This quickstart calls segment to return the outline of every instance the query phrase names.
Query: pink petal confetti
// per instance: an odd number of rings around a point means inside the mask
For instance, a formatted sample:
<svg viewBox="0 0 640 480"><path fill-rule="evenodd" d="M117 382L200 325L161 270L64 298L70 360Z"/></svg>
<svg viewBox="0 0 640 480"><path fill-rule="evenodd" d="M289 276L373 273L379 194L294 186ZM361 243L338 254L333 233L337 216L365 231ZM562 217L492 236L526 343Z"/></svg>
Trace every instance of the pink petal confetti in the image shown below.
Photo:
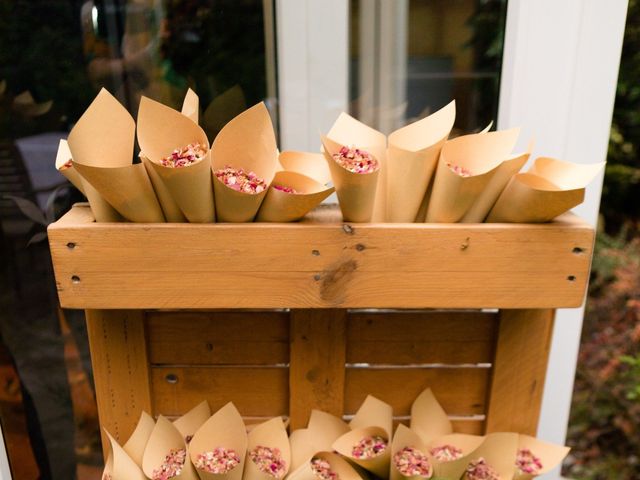
<svg viewBox="0 0 640 480"><path fill-rule="evenodd" d="M217 447L213 450L204 452L199 454L196 460L195 465L197 469L210 473L217 474L224 474L229 472L240 463L240 457L234 450L221 447Z"/></svg>
<svg viewBox="0 0 640 480"><path fill-rule="evenodd" d="M404 447L403 449L399 450L394 454L393 461L396 468L401 474L408 477L417 476L429 478L433 475L433 470L431 465L427 456L419 450L413 447Z"/></svg>
<svg viewBox="0 0 640 480"><path fill-rule="evenodd" d="M267 185L263 178L258 177L254 172L245 172L241 169L236 169L226 165L225 167L214 172L215 176L224 184L233 190L244 193L253 194L258 194L262 192L267 188Z"/></svg>
<svg viewBox="0 0 640 480"><path fill-rule="evenodd" d="M456 165L449 163L447 163L447 167L452 171L461 177L469 177L472 175L471 171L462 166Z"/></svg>
<svg viewBox="0 0 640 480"><path fill-rule="evenodd" d="M339 476L331 467L330 463L326 460L322 458L313 458L310 463L311 463L311 468L314 473L319 479L324 480L340 480Z"/></svg>
<svg viewBox="0 0 640 480"><path fill-rule="evenodd" d="M386 449L388 444L387 440L380 436L365 436L353 446L351 454L354 458L363 459L369 459L381 455Z"/></svg>
<svg viewBox="0 0 640 480"><path fill-rule="evenodd" d="M464 480L501 480L498 474L492 467L488 465L484 458L481 457L476 460L469 463L465 471Z"/></svg>
<svg viewBox="0 0 640 480"><path fill-rule="evenodd" d="M185 147L176 149L168 156L162 159L162 165L166 167L178 168L187 166L200 160L206 155L207 151L205 147L199 143L192 143Z"/></svg>
<svg viewBox="0 0 640 480"><path fill-rule="evenodd" d="M282 458L280 450L277 448L271 448L263 446L257 446L249 452L251 460L255 463L259 470L275 478L282 478L286 471L286 463Z"/></svg>
<svg viewBox="0 0 640 480"><path fill-rule="evenodd" d="M271 186L276 190L281 191L285 193L295 194L299 194L298 193L294 188L287 186L275 184Z"/></svg>
<svg viewBox="0 0 640 480"><path fill-rule="evenodd" d="M344 168L352 173L365 174L373 173L379 169L380 165L378 161L370 153L352 146L343 146L338 153L334 154L333 157L336 162Z"/></svg>
<svg viewBox="0 0 640 480"><path fill-rule="evenodd" d="M543 467L543 465L539 457L535 456L531 450L524 448L518 450L516 460L516 465L519 471L519 473L524 474L539 475Z"/></svg>
<svg viewBox="0 0 640 480"><path fill-rule="evenodd" d="M186 458L186 449L171 449L168 455L166 455L164 461L158 468L153 470L151 480L168 480L177 476L182 472Z"/></svg>
<svg viewBox="0 0 640 480"><path fill-rule="evenodd" d="M65 170L72 167L72 160L70 159L62 165L59 169L60 171Z"/></svg>
<svg viewBox="0 0 640 480"><path fill-rule="evenodd" d="M463 451L459 448L452 445L446 445L438 446L431 449L430 453L432 457L441 462L447 462L457 460L463 456Z"/></svg>

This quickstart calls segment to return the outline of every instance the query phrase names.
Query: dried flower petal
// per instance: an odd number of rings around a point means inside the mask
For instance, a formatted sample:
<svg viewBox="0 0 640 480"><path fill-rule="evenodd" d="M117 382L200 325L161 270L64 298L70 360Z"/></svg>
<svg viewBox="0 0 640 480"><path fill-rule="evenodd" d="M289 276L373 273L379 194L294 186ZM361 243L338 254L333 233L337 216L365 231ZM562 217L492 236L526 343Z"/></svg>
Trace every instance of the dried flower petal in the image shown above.
<svg viewBox="0 0 640 480"><path fill-rule="evenodd" d="M196 460L195 465L197 469L210 473L219 474L224 474L229 472L240 463L240 457L234 450L221 447L217 447L213 450L204 452L199 454Z"/></svg>
<svg viewBox="0 0 640 480"><path fill-rule="evenodd" d="M62 171L72 167L72 160L70 159L61 166L60 166L59 170Z"/></svg>
<svg viewBox="0 0 640 480"><path fill-rule="evenodd" d="M275 478L282 478L286 471L286 463L282 458L280 450L277 448L271 448L259 445L249 452L251 460L255 463L259 470Z"/></svg>
<svg viewBox="0 0 640 480"><path fill-rule="evenodd" d="M539 475L543 467L543 465L539 457L535 456L528 448L518 449L516 460L516 465L519 471L519 473L524 474Z"/></svg>
<svg viewBox="0 0 640 480"><path fill-rule="evenodd" d="M433 472L432 467L427 456L419 450L413 447L405 447L394 454L393 461L396 468L402 475L409 477L418 476L428 478L432 476Z"/></svg>
<svg viewBox="0 0 640 480"><path fill-rule="evenodd" d="M458 165L450 164L452 163L447 163L447 167L452 171L461 177L469 177L472 175L471 171L464 167Z"/></svg>
<svg viewBox="0 0 640 480"><path fill-rule="evenodd" d="M447 462L457 460L463 456L463 451L459 448L452 445L445 444L445 445L435 447L430 450L430 455L440 462Z"/></svg>
<svg viewBox="0 0 640 480"><path fill-rule="evenodd" d="M225 185L233 190L250 194L258 194L262 192L267 188L267 184L263 179L259 177L253 172L246 173L241 169L236 169L227 165L225 167L214 172L216 177Z"/></svg>
<svg viewBox="0 0 640 480"><path fill-rule="evenodd" d="M319 479L324 480L340 480L339 476L336 472L332 470L330 463L326 459L316 457L311 460L311 469Z"/></svg>
<svg viewBox="0 0 640 480"><path fill-rule="evenodd" d="M343 146L338 153L334 154L333 157L336 162L344 168L352 173L365 174L373 173L379 169L379 162L370 153L352 146Z"/></svg>
<svg viewBox="0 0 640 480"><path fill-rule="evenodd" d="M498 473L490 466L489 466L484 458L481 457L476 460L469 463L465 471L465 480L500 480Z"/></svg>
<svg viewBox="0 0 640 480"><path fill-rule="evenodd" d="M285 193L296 194L298 193L294 188L287 186L275 184L273 185L272 185L275 190L281 191Z"/></svg>
<svg viewBox="0 0 640 480"><path fill-rule="evenodd" d="M199 143L188 144L186 147L176 149L168 156L162 159L162 166L176 168L187 166L200 160L205 156L207 152L205 147Z"/></svg>
<svg viewBox="0 0 640 480"><path fill-rule="evenodd" d="M388 444L387 440L380 436L365 436L352 447L352 457L360 459L370 459L382 454L386 449Z"/></svg>
<svg viewBox="0 0 640 480"><path fill-rule="evenodd" d="M177 476L182 472L186 458L186 449L171 449L168 455L166 455L164 460L160 467L153 470L151 480L168 480Z"/></svg>

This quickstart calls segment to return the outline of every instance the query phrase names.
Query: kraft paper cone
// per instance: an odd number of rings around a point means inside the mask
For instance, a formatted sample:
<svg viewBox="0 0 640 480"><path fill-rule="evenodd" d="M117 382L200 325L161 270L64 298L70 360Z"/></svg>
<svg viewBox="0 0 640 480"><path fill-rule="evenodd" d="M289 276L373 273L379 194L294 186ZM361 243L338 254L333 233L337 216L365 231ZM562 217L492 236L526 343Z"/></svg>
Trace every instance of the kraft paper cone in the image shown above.
<svg viewBox="0 0 640 480"><path fill-rule="evenodd" d="M484 441L468 458L467 464L480 458L484 458L488 465L492 467L498 475L500 480L512 480L516 469L515 462L518 445L518 433L491 433L484 437Z"/></svg>
<svg viewBox="0 0 640 480"><path fill-rule="evenodd" d="M66 140L60 139L55 164L57 170L76 188L82 193L85 194L81 176L73 167L73 165L68 163L73 159Z"/></svg>
<svg viewBox="0 0 640 480"><path fill-rule="evenodd" d="M96 221L101 223L106 222L124 222L125 220L102 196L92 185L82 178L82 183L85 195L88 201L93 215Z"/></svg>
<svg viewBox="0 0 640 480"><path fill-rule="evenodd" d="M386 433L386 438L390 438L392 433L393 415L392 407L388 404L370 395L368 395L349 424L350 428L355 429L374 426L382 428Z"/></svg>
<svg viewBox="0 0 640 480"><path fill-rule="evenodd" d="M249 433L248 438L247 456L256 447L261 446L279 449L285 465L285 472L281 478L285 477L291 467L291 450L288 437L281 417L276 417L257 426ZM275 477L261 471L249 456L246 461L243 480L274 480Z"/></svg>
<svg viewBox="0 0 640 480"><path fill-rule="evenodd" d="M453 127L456 113L454 101L443 108L423 119L400 129L390 134L386 158L387 164L387 169L386 222L413 222L417 215L435 169L441 150Z"/></svg>
<svg viewBox="0 0 640 480"><path fill-rule="evenodd" d="M348 218L343 213L346 221L361 222L384 222L386 214L387 175L386 164L386 150L387 140L385 135L343 112L339 116L326 136L334 143L344 146L349 146L353 145L368 152L379 161L380 167L377 172L361 176L376 175L376 186L373 195L374 199L371 207L371 214L367 220L360 220L355 218L367 218L367 215L358 215L358 205L352 207L347 204L348 210L355 209L356 216L354 219ZM341 171L347 172L332 159L328 158L330 166L338 168L331 168L331 174L340 201L341 209L343 201L341 200L336 178L337 174L345 175ZM369 208L368 204L362 203L361 208ZM327 149L323 139L325 154L327 154ZM346 185L343 179L340 184ZM375 180L372 177L369 181ZM365 199L369 199L368 194ZM351 198L348 203L352 203Z"/></svg>
<svg viewBox="0 0 640 480"><path fill-rule="evenodd" d="M309 461L314 454L319 450L314 447L314 434L307 428L295 430L290 434L289 438L291 454L291 461L290 472L296 471L300 466Z"/></svg>
<svg viewBox="0 0 640 480"><path fill-rule="evenodd" d="M290 474L287 478L291 480L319 480L321 479L313 472L310 461L314 458L321 458L325 460L330 464L331 468L337 475L340 480L362 480L362 477L351 464L337 454L331 452L326 451L316 453L313 458L301 465L298 469Z"/></svg>
<svg viewBox="0 0 640 480"><path fill-rule="evenodd" d="M397 469L393 459L396 453L407 447L411 447L428 456L429 455L427 446L420 438L418 434L403 424L399 424L395 432L391 445L391 451L390 480L414 479L417 480L423 479L426 477L418 476L408 476L404 475Z"/></svg>
<svg viewBox="0 0 640 480"><path fill-rule="evenodd" d="M328 187L304 175L294 172L281 171L275 174L274 178L257 215L256 221L271 222L290 222L299 220L318 205L334 191L334 187ZM288 186L294 189L299 193L288 193L275 189L274 185Z"/></svg>
<svg viewBox="0 0 640 480"><path fill-rule="evenodd" d="M199 118L199 98L197 94L189 87L185 96L182 107L181 112L184 115L194 122L197 126Z"/></svg>
<svg viewBox="0 0 640 480"><path fill-rule="evenodd" d="M548 443L527 435L520 434L518 440L518 450L523 449L528 449L537 457L542 461L542 468L538 475L526 474L522 473L518 474L516 468L516 474L514 478L518 480L529 480L534 478L539 475L542 475L550 471L558 465L568 454L571 448L564 446Z"/></svg>
<svg viewBox="0 0 640 480"><path fill-rule="evenodd" d="M374 172L366 174L361 174L350 172L335 161L333 155L339 152L343 145L335 142L323 135L322 140L325 158L328 164L344 221L351 222L372 222L374 205L376 198L376 190L378 186L378 177L380 173L380 169Z"/></svg>
<svg viewBox="0 0 640 480"><path fill-rule="evenodd" d="M434 439L452 433L453 429L451 422L446 413L435 397L432 391L428 388L421 393L414 401L411 408L411 415L410 428L417 433L424 442L428 443Z"/></svg>
<svg viewBox="0 0 640 480"><path fill-rule="evenodd" d="M189 455L193 464L196 465L199 454L220 447L234 450L240 458L240 463L227 474L213 474L197 469L197 473L201 480L241 480L243 472L247 447L247 434L243 420L233 403L229 402L205 422L195 434L189 445Z"/></svg>
<svg viewBox="0 0 640 480"><path fill-rule="evenodd" d="M231 120L220 132L214 141L212 148L212 156L214 175L214 190L216 202L216 211L220 222L248 222L254 219L267 192L266 189L258 194L251 194L239 192L228 187L215 177L215 171L228 166L248 172L254 172L269 185L274 177L278 163L278 151L272 123L268 111L263 103L259 103Z"/></svg>
<svg viewBox="0 0 640 480"><path fill-rule="evenodd" d="M149 164L155 171L188 221L194 223L204 223L216 221L210 168L211 164L211 151L204 158L187 166L176 168L162 166L162 160L178 148L182 148L193 143L198 143L209 149L209 142L203 130L186 116L162 104L142 96L138 113L137 139L143 155L149 160Z"/></svg>
<svg viewBox="0 0 640 480"><path fill-rule="evenodd" d="M108 440L108 448L107 459L103 474L103 479L107 474L111 480L147 480L141 468L127 454L124 450L110 434L105 430Z"/></svg>
<svg viewBox="0 0 640 480"><path fill-rule="evenodd" d="M338 438L346 433L350 431L350 426L345 423L342 419L328 413L314 409L311 412L307 429L312 433L314 445L317 451L330 450L332 445Z"/></svg>
<svg viewBox="0 0 640 480"><path fill-rule="evenodd" d="M607 162L603 162L592 164L578 164L559 160L547 157L541 157L536 159L528 173L537 175L557 185L563 189L574 189L585 188L605 166Z"/></svg>
<svg viewBox="0 0 640 480"><path fill-rule="evenodd" d="M459 479L464 472L472 456L484 441L485 437L481 436L462 434L450 434L438 438L430 443L429 448L429 453L434 469L434 478L453 479ZM456 460L445 462L439 461L431 455L431 449L445 445L452 445L462 450L462 457Z"/></svg>
<svg viewBox="0 0 640 480"><path fill-rule="evenodd" d="M391 456L390 437L388 433L385 429L375 426L355 429L345 434L336 440L333 445L333 449L349 460L380 477L388 478L390 463ZM353 448L361 439L372 436L379 436L385 439L388 443L387 447L380 455L367 459L357 458L352 455Z"/></svg>
<svg viewBox="0 0 640 480"><path fill-rule="evenodd" d="M159 469L172 449L188 449L184 438L172 422L160 415L152 432L144 452L142 468L144 473L148 478L152 478L154 470ZM184 465L180 474L171 478L186 480L197 480L198 476L187 454Z"/></svg>
<svg viewBox="0 0 640 480"><path fill-rule="evenodd" d="M307 176L324 185L328 184L331 180L331 174L328 166L323 154L317 153L302 152L296 151L285 151L280 153L279 157L279 161L284 170L296 172Z"/></svg>
<svg viewBox="0 0 640 480"><path fill-rule="evenodd" d="M194 434L211 416L211 410L207 401L205 400L193 408L185 414L174 421L173 423L188 444Z"/></svg>
<svg viewBox="0 0 640 480"><path fill-rule="evenodd" d="M138 466L142 467L143 454L147 444L155 425L155 422L149 414L143 411L134 431L123 447L124 450Z"/></svg>
<svg viewBox="0 0 640 480"><path fill-rule="evenodd" d="M445 143L442 149L436 173L427 211L426 222L451 223L460 221L465 214L471 207L490 181L500 163L510 155L519 133L519 129L508 130L461 136ZM447 165L448 163L470 170L471 176L463 177L453 172Z"/></svg>
<svg viewBox="0 0 640 480"><path fill-rule="evenodd" d="M169 190L160 176L152 165L152 162L142 154L140 154L140 159L144 165L157 197L159 203L164 214L166 221L172 223L183 223L188 221L173 198Z"/></svg>
<svg viewBox="0 0 640 480"><path fill-rule="evenodd" d="M147 223L164 222L163 214L145 169L141 164L132 165L135 130L134 121L125 108L106 90L102 89L71 131L68 138L68 145L72 154L74 167L86 182L92 185L108 203L116 209L127 220Z"/></svg>

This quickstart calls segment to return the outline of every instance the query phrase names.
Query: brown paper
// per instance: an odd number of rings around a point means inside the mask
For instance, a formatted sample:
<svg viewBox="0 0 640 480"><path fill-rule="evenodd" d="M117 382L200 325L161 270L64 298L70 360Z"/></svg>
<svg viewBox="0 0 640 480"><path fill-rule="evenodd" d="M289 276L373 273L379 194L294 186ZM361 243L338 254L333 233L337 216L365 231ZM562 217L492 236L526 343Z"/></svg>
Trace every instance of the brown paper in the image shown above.
<svg viewBox="0 0 640 480"><path fill-rule="evenodd" d="M189 87L185 96L182 107L181 112L184 115L194 122L197 126L199 119L199 98L197 94Z"/></svg>
<svg viewBox="0 0 640 480"><path fill-rule="evenodd" d="M368 395L354 416L349 424L350 429L356 429L373 426L382 428L386 433L386 438L391 438L392 433L393 415L392 407L388 404L371 395Z"/></svg>
<svg viewBox="0 0 640 480"><path fill-rule="evenodd" d="M429 455L427 446L420 438L418 434L403 424L399 424L396 430L391 443L391 451L390 480L412 479L417 480L425 479L424 477L418 476L406 476L399 472L395 465L393 459L396 453L407 447L411 447L418 450L427 456Z"/></svg>
<svg viewBox="0 0 640 480"><path fill-rule="evenodd" d="M294 172L281 171L275 174L274 178L257 215L256 221L271 222L290 222L299 220L318 205L334 191L333 187L328 187L304 175ZM299 193L288 193L275 189L274 185L288 186L294 189Z"/></svg>
<svg viewBox="0 0 640 480"><path fill-rule="evenodd" d="M73 167L73 165L65 166L72 158L72 156L66 140L60 139L55 164L57 170L72 184L82 193L85 194L81 176Z"/></svg>
<svg viewBox="0 0 640 480"><path fill-rule="evenodd" d="M142 468L144 473L148 478L152 478L153 472L161 466L165 459L172 449L188 449L184 438L172 422L160 415L152 432L144 452ZM198 477L187 453L183 468L180 474L174 477L177 480L197 480Z"/></svg>
<svg viewBox="0 0 640 480"><path fill-rule="evenodd" d="M314 458L321 458L325 460L330 464L331 468L338 476L339 480L362 480L362 477L351 464L337 454L329 451L325 451L321 452L317 452L309 462L308 460L286 478L289 480L321 480L315 474L311 468L311 460Z"/></svg>
<svg viewBox="0 0 640 480"><path fill-rule="evenodd" d="M174 425L182 435L188 443L187 438L192 438L197 430L211 417L211 410L207 401L205 400L194 407L189 411L177 419L173 423Z"/></svg>
<svg viewBox="0 0 640 480"><path fill-rule="evenodd" d="M562 462L568 454L571 448L564 446L548 443L527 435L520 434L518 438L518 449L528 448L536 457L540 458L543 467L538 475L524 474L517 474L517 468L515 479L520 480L529 480L539 475L542 475L550 471Z"/></svg>
<svg viewBox="0 0 640 480"><path fill-rule="evenodd" d="M93 215L96 221L101 223L106 222L122 222L126 221L102 196L91 184L84 179L82 179L82 183L85 195L88 201Z"/></svg>
<svg viewBox="0 0 640 480"><path fill-rule="evenodd" d="M212 146L212 167L214 172L227 166L249 172L253 171L268 184L272 182L278 163L278 152L272 123L268 112L264 103L259 103L231 120L219 133ZM248 222L254 219L266 194L267 190L257 194L244 193L233 190L216 178L214 173L214 188L217 214L219 222Z"/></svg>
<svg viewBox="0 0 640 480"><path fill-rule="evenodd" d="M418 434L424 443L428 443L438 437L453 433L453 427L446 413L435 397L431 389L427 388L414 401L411 408L411 415L410 428Z"/></svg>
<svg viewBox="0 0 640 480"><path fill-rule="evenodd" d="M434 478L459 479L465 471L471 457L484 441L485 437L472 435L454 433L440 437L429 443L429 453L434 469ZM445 445L452 445L462 450L463 456L457 460L446 462L441 462L435 459L431 454L431 449Z"/></svg>
<svg viewBox="0 0 640 480"><path fill-rule="evenodd" d="M291 450L288 437L281 417L276 417L257 426L249 433L248 437L247 456L256 446L263 446L271 448L278 448L285 465L285 472L282 478L287 474L291 466ZM259 470L256 464L248 456L244 472L243 480L274 480L274 477Z"/></svg>
<svg viewBox="0 0 640 480"><path fill-rule="evenodd" d="M400 129L390 134L388 139L389 143L386 156L388 177L387 179L386 222L413 222L417 215L435 169L442 148L452 129L455 119L455 101L451 103L429 116L423 119Z"/></svg>
<svg viewBox="0 0 640 480"><path fill-rule="evenodd" d="M391 455L390 436L386 429L376 426L370 426L368 427L354 429L340 437L333 444L333 449L350 461L355 463L379 477L388 478ZM371 436L379 436L387 440L388 444L387 448L380 455L367 459L355 458L352 454L353 447L362 439Z"/></svg>
<svg viewBox="0 0 640 480"><path fill-rule="evenodd" d="M320 410L312 409L307 429L312 433L314 445L317 451L330 450L334 442L341 436L350 430L350 426L340 418Z"/></svg>
<svg viewBox="0 0 640 480"><path fill-rule="evenodd" d="M500 163L509 156L518 136L519 129L508 130L461 136L445 143L442 149L435 176L426 216L426 222L452 223L460 221L483 191L495 173ZM470 170L471 176L463 177L453 172L447 165L449 163Z"/></svg>
<svg viewBox="0 0 640 480"><path fill-rule="evenodd" d="M233 403L229 402L205 422L195 434L189 445L189 455L193 464L195 465L199 454L220 447L234 450L240 458L240 463L227 474L214 474L197 470L198 475L201 480L241 480L243 472L247 447L247 434L243 420Z"/></svg>
<svg viewBox="0 0 640 480"><path fill-rule="evenodd" d="M323 154L295 151L285 151L280 153L279 157L279 161L284 170L296 172L307 176L324 185L328 184L331 180L331 174L328 166Z"/></svg>
<svg viewBox="0 0 640 480"><path fill-rule="evenodd" d="M109 475L112 480L147 480L141 468L129 456L111 435L105 430L108 440L108 446L107 459L103 474L103 479L105 474Z"/></svg>
<svg viewBox="0 0 640 480"><path fill-rule="evenodd" d="M295 430L290 434L289 439L291 454L291 461L290 472L296 471L301 465L310 460L314 453L315 453L319 450L314 447L314 434L307 428Z"/></svg>
<svg viewBox="0 0 640 480"><path fill-rule="evenodd" d="M467 466L470 462L480 458L484 458L489 466L495 470L501 480L512 480L516 469L515 463L518 444L518 433L491 433L484 437L484 442L468 457Z"/></svg>
<svg viewBox="0 0 640 480"><path fill-rule="evenodd" d="M541 157L536 159L528 173L534 174L539 176L566 190L584 188L604 169L606 162L602 162L593 164L580 164L563 161L547 157Z"/></svg>
<svg viewBox="0 0 640 480"><path fill-rule="evenodd" d="M150 436L155 426L155 422L149 414L143 411L134 431L123 447L124 450L138 466L142 467L143 454Z"/></svg>
<svg viewBox="0 0 640 480"><path fill-rule="evenodd" d="M162 209L166 221L172 223L182 223L187 222L187 220L172 196L171 193L160 176L152 165L151 161L143 155L141 153L140 159L144 165L157 197L159 203Z"/></svg>
<svg viewBox="0 0 640 480"><path fill-rule="evenodd" d="M210 168L211 164L211 151L204 158L189 165L177 168L162 166L162 159L171 154L175 149L185 147L190 144L198 143L209 149L209 142L203 130L186 116L162 104L142 96L138 113L138 121L137 138L143 155L150 161L150 165L164 183L177 205L190 223L206 223L215 221L215 212Z"/></svg>

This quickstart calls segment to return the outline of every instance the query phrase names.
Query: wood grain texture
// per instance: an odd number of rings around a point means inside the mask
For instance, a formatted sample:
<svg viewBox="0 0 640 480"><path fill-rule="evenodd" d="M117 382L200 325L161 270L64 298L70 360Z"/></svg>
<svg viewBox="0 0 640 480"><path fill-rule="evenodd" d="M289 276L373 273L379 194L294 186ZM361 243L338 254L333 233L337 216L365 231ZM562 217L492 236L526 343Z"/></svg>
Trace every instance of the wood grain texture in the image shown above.
<svg viewBox="0 0 640 480"><path fill-rule="evenodd" d="M311 409L315 408L337 415L342 415L344 410L346 317L345 310L291 310L290 334L291 338L289 389L290 387L289 410L291 429L303 428L307 423Z"/></svg>
<svg viewBox="0 0 640 480"><path fill-rule="evenodd" d="M101 310L86 310L86 317L100 426L108 430L113 437L121 443L125 442L133 431L143 410L152 413L151 393L143 317L143 311ZM106 436L102 430L103 451L106 456L107 448Z"/></svg>
<svg viewBox="0 0 640 480"><path fill-rule="evenodd" d="M569 215L549 224L344 224L308 221L301 224L99 224L87 221L86 207L75 207L60 221L49 226L49 237L61 306L73 308L462 308L547 308L579 306L583 300L589 270L594 234L592 228ZM325 221L333 217L326 215L317 217ZM181 245L177 255L175 245Z"/></svg>
<svg viewBox="0 0 640 480"><path fill-rule="evenodd" d="M510 431L532 435L536 434L544 386L554 318L554 310L503 310L501 315L487 417L487 432Z"/></svg>

